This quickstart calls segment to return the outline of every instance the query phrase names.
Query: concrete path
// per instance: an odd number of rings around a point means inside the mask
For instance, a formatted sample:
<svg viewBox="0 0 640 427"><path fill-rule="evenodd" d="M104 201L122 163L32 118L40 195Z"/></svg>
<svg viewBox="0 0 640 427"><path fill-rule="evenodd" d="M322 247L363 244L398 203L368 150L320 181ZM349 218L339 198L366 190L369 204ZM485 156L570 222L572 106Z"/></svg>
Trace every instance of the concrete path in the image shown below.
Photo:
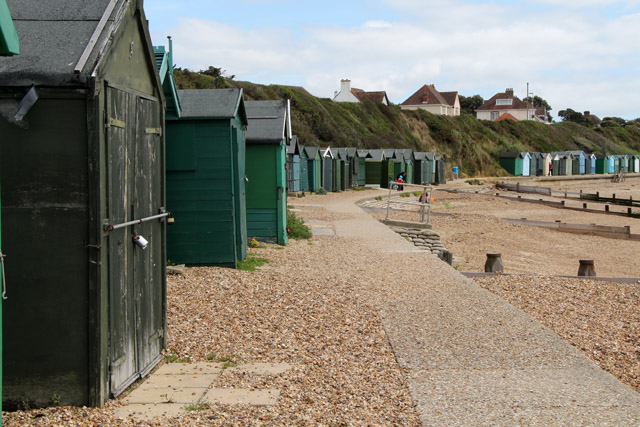
<svg viewBox="0 0 640 427"><path fill-rule="evenodd" d="M405 276L380 306L379 313L399 363L406 373L411 394L423 424L448 426L459 425L593 425L640 426L640 395L600 368L551 331L502 299L484 290L443 262L423 253L426 273L415 280ZM351 197L327 198L324 209L349 214L350 219L334 221L323 226L334 230L336 235L361 240L370 248L375 248L390 262L402 260L403 254L417 252L412 245L354 205L364 195L356 193Z"/></svg>

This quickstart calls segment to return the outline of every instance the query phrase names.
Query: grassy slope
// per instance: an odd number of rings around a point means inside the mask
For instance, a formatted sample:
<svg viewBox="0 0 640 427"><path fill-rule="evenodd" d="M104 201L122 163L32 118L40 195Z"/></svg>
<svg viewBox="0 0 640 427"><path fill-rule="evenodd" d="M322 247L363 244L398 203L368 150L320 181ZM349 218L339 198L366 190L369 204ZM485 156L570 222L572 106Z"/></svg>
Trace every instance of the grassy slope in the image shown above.
<svg viewBox="0 0 640 427"><path fill-rule="evenodd" d="M291 99L293 131L303 144L342 146L353 146L363 148L411 148L417 151L431 151L445 155L449 164L459 166L464 176L496 176L505 175L505 171L498 165L498 154L505 151L551 151L580 150L599 153L605 152L619 154L640 152L640 127L634 126L592 129L570 122L557 123L549 126L529 121L515 122L507 120L499 122L479 121L471 116L450 117L435 115L422 111L401 111L397 105L387 106L369 103L335 103L327 98L317 98L299 89L275 85L266 86L224 79L216 79L194 73L176 70L175 77L179 88L239 87L243 89L245 100Z"/></svg>

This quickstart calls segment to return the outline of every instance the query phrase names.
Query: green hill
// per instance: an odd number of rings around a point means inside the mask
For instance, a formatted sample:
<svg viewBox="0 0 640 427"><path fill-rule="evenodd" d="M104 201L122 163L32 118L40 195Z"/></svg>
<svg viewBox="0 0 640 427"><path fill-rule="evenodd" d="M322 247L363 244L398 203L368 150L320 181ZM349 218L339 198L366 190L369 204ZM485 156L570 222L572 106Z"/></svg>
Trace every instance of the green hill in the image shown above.
<svg viewBox="0 0 640 427"><path fill-rule="evenodd" d="M454 117L441 116L422 111L401 111L397 105L387 106L368 102L358 103L335 103L327 98L317 98L299 87L272 85L260 85L176 69L174 75L178 89L238 87L243 89L245 100L291 99L293 131L303 144L340 147L351 146L362 148L410 148L416 151L432 151L446 156L449 166L459 166L462 176L501 176L507 174L498 164L498 153L508 151L538 151L543 152L573 150L583 150L587 152L623 154L640 153L640 120L628 122L623 126L613 121L607 121L608 127L591 127L571 122L564 122L548 125L530 121L515 122L508 120L498 122L480 121L469 115Z"/></svg>

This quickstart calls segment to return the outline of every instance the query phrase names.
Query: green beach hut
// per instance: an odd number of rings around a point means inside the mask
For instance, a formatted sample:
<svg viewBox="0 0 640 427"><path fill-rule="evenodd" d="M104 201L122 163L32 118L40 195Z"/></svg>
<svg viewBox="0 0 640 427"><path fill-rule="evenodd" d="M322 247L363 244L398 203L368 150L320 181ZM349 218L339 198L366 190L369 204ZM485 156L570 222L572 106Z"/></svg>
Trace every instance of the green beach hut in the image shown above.
<svg viewBox="0 0 640 427"><path fill-rule="evenodd" d="M247 117L241 89L228 89L194 89L178 91L181 112L180 119L168 120L166 141L167 151L166 171L167 189L167 208L173 214L174 222L167 230L167 258L175 263L193 265L215 265L236 267L238 262L247 258L247 235L245 189L245 140L244 129L247 125Z"/></svg>
<svg viewBox="0 0 640 427"><path fill-rule="evenodd" d="M523 161L521 152L504 152L500 153L499 162L500 166L504 168L507 172L515 176L522 175L522 161Z"/></svg>
<svg viewBox="0 0 640 427"><path fill-rule="evenodd" d="M366 186L366 158L368 154L368 150L363 150L357 149L355 155L356 161L357 175L356 186Z"/></svg>
<svg viewBox="0 0 640 427"><path fill-rule="evenodd" d="M245 106L248 120L248 124L245 136L246 144L246 188L247 222L248 236L264 241L277 243L283 245L288 242L286 216L287 197L286 192L286 148L292 136L289 124L290 104L286 100L278 101L246 101Z"/></svg>
<svg viewBox="0 0 640 427"><path fill-rule="evenodd" d="M3 248L10 256L6 271L9 298L4 304L4 361L3 396L4 403L46 405L57 395L61 405L100 406L110 397L119 395L132 383L149 372L162 360L161 350L166 346L165 208L165 101L141 0L95 0L75 1L13 1L9 2L20 42L21 55L0 58L0 180L2 184Z"/></svg>
<svg viewBox="0 0 640 427"><path fill-rule="evenodd" d="M309 191L315 192L322 188L322 162L320 152L320 148L316 146L305 146L304 148L305 154L307 158L307 170L309 186Z"/></svg>

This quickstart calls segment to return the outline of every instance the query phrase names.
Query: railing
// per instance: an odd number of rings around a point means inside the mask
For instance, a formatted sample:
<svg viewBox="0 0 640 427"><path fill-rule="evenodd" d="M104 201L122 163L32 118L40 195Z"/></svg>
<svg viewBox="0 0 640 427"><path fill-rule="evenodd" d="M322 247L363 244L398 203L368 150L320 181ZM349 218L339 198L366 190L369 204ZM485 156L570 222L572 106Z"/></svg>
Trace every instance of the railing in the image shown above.
<svg viewBox="0 0 640 427"><path fill-rule="evenodd" d="M427 219L426 223L430 224L430 216L433 187L429 185L412 184L396 182L397 181L389 180L389 190L387 204L387 211L386 218L388 221L391 207L391 196L394 186L411 187L417 187L423 189L419 200L423 200L426 202L414 202L410 201L394 200L393 203L407 205L420 206L420 222L425 223L425 208L427 208Z"/></svg>

